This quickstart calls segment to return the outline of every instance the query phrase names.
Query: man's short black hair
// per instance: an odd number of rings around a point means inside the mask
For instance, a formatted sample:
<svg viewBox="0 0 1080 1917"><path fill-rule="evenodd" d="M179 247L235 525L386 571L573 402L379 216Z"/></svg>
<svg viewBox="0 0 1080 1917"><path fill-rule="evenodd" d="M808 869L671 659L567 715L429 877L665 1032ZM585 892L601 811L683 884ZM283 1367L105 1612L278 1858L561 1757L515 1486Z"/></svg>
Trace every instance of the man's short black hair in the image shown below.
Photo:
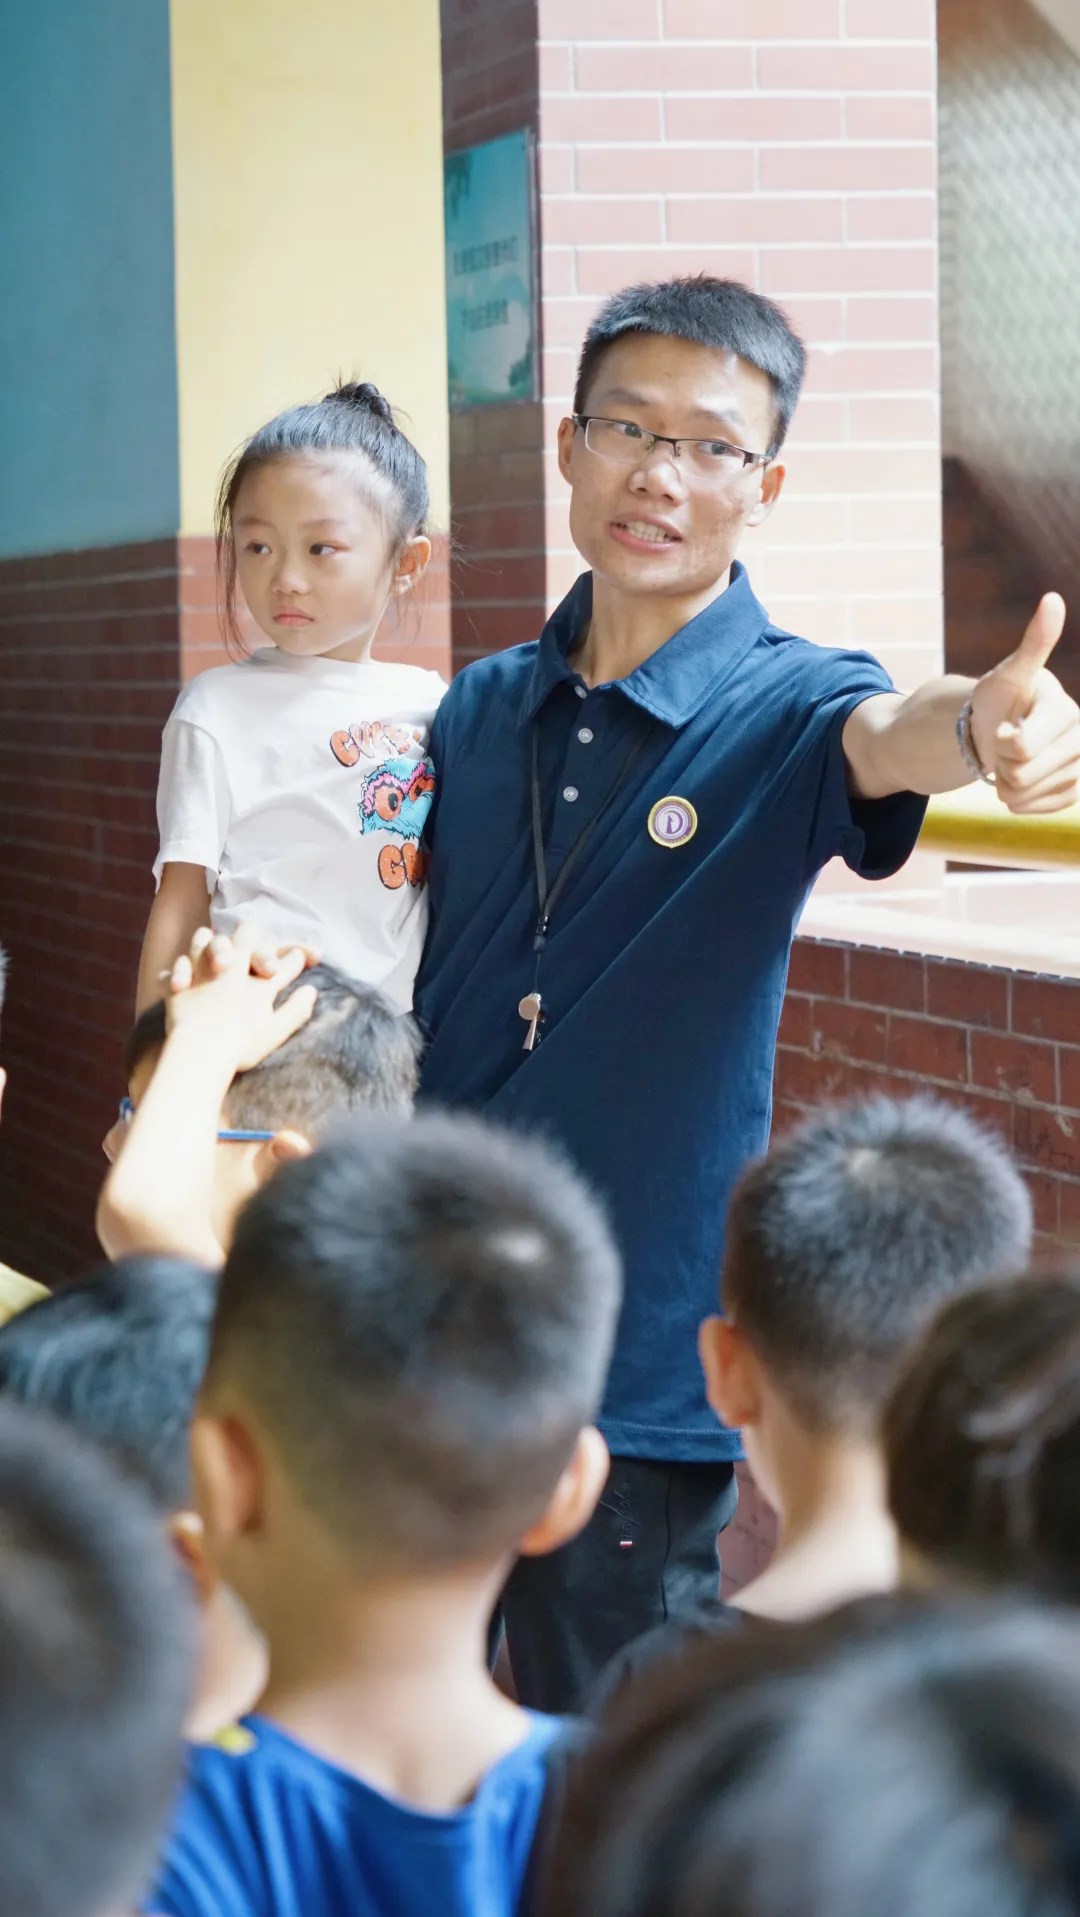
<svg viewBox="0 0 1080 1917"><path fill-rule="evenodd" d="M142 1482L163 1510L178 1511L190 1501L188 1443L194 1403L204 1373L216 1293L216 1277L202 1268L171 1258L133 1257L110 1266L35 1303L0 1327L0 1397L46 1411L98 1444Z"/></svg>
<svg viewBox="0 0 1080 1917"><path fill-rule="evenodd" d="M324 963L310 968L280 992L278 1004L302 986L315 986L317 996L311 1018L258 1066L235 1076L223 1107L233 1127L276 1132L292 1128L311 1138L333 1118L364 1109L393 1111L407 1108L415 1097L421 1048L418 1029L411 1015L398 1015L383 993ZM128 1083L142 1060L164 1044L166 1032L165 1002L159 1001L144 1010L126 1041L125 1067Z"/></svg>
<svg viewBox="0 0 1080 1917"><path fill-rule="evenodd" d="M878 1095L816 1111L743 1174L733 1193L728 1222L723 1301L800 1416L814 1428L864 1434L873 1429L900 1356L944 1300L1024 1264L1031 1246L1032 1218L1028 1189L1002 1141L963 1112L924 1095L901 1101Z"/></svg>
<svg viewBox="0 0 1080 1917"><path fill-rule="evenodd" d="M883 1430L890 1507L902 1539L941 1573L989 1585L1026 1584L1074 1604L1080 1603L1080 1272L1031 1274L971 1293L945 1306L905 1358L884 1413Z"/></svg>
<svg viewBox="0 0 1080 1917"><path fill-rule="evenodd" d="M736 281L701 274L627 287L611 296L588 327L579 361L573 401L574 414L587 413L590 390L605 352L618 340L633 334L675 338L733 353L768 376L775 404L775 426L768 454L774 455L782 445L797 404L806 368L806 349L780 306Z"/></svg>
<svg viewBox="0 0 1080 1917"><path fill-rule="evenodd" d="M998 1917L1063 1917L1080 1909L1080 1625L1074 1615L1020 1603L981 1605L877 1598L808 1624L723 1633L661 1663L618 1694L598 1735L572 1768L538 1917L794 1917L950 1917L983 1912Z"/></svg>
<svg viewBox="0 0 1080 1917"><path fill-rule="evenodd" d="M236 1388L270 1435L306 1502L347 1547L389 1563L447 1565L507 1553L546 1506L579 1432L597 1414L609 1358L620 1290L619 1260L602 1215L580 1179L552 1150L467 1116L430 1113L405 1119L352 1120L311 1156L285 1165L243 1210L224 1266L207 1378L210 1402L219 1381Z"/></svg>
<svg viewBox="0 0 1080 1917"><path fill-rule="evenodd" d="M134 1485L126 1482L98 1449L37 1412L0 1404L0 1872L0 1910L11 1917L92 1917L136 1906L179 1778L182 1722L190 1687L192 1638L189 1600L159 1519Z"/></svg>

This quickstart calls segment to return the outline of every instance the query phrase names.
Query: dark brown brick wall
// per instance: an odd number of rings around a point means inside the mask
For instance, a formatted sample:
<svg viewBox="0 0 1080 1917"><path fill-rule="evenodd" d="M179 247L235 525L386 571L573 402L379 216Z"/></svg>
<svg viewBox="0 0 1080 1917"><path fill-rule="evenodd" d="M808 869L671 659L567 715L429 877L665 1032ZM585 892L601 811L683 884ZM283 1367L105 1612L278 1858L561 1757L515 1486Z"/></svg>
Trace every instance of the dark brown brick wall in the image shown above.
<svg viewBox="0 0 1080 1917"><path fill-rule="evenodd" d="M177 542L167 542L6 562L0 568L0 936L9 956L8 988L0 1036L0 1053L9 1075L0 1128L0 1258L41 1278L63 1277L94 1259L93 1206L104 1165L99 1146L121 1092L120 1045L130 1021L141 938L151 897L150 869L156 848L154 796L161 729L179 687Z"/></svg>

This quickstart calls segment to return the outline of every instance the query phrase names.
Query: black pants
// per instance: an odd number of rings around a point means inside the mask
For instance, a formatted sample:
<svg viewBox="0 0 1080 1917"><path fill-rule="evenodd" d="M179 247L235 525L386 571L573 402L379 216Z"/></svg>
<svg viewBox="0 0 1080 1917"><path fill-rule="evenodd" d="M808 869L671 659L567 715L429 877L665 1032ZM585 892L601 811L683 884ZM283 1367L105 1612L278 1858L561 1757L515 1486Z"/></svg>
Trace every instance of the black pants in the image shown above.
<svg viewBox="0 0 1080 1917"><path fill-rule="evenodd" d="M519 1559L504 1589L500 1607L515 1686L520 1701L531 1708L558 1713L580 1711L602 1669L621 1648L668 1618L678 1618L718 1595L720 1570L717 1534L731 1521L738 1493L732 1464L671 1464L615 1457L598 1509L583 1532L562 1549L544 1557Z"/></svg>

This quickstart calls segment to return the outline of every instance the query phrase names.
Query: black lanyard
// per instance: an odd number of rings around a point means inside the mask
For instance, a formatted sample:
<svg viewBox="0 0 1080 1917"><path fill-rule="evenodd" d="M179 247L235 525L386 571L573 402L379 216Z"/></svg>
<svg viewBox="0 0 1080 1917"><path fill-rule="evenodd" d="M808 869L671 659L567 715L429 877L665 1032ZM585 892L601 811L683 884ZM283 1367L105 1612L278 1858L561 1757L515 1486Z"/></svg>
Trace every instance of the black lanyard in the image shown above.
<svg viewBox="0 0 1080 1917"><path fill-rule="evenodd" d="M554 880L549 887L543 834L542 801L539 772L539 722L534 719L532 731L532 828L538 912L533 948L539 958L545 944L554 906L593 835L595 828L606 814L644 748L649 735L643 730L623 760L613 785L601 806L582 830L566 855Z"/></svg>

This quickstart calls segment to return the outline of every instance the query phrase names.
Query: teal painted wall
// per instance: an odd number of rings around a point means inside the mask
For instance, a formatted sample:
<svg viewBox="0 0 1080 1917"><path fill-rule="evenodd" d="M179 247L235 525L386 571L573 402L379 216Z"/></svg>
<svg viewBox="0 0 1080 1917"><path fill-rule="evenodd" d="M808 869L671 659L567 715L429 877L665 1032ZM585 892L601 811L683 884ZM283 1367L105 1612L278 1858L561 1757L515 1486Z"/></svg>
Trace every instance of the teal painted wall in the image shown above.
<svg viewBox="0 0 1080 1917"><path fill-rule="evenodd" d="M104 546L172 534L178 527L179 501L168 0L18 0L0 8L0 504L0 556Z"/></svg>

